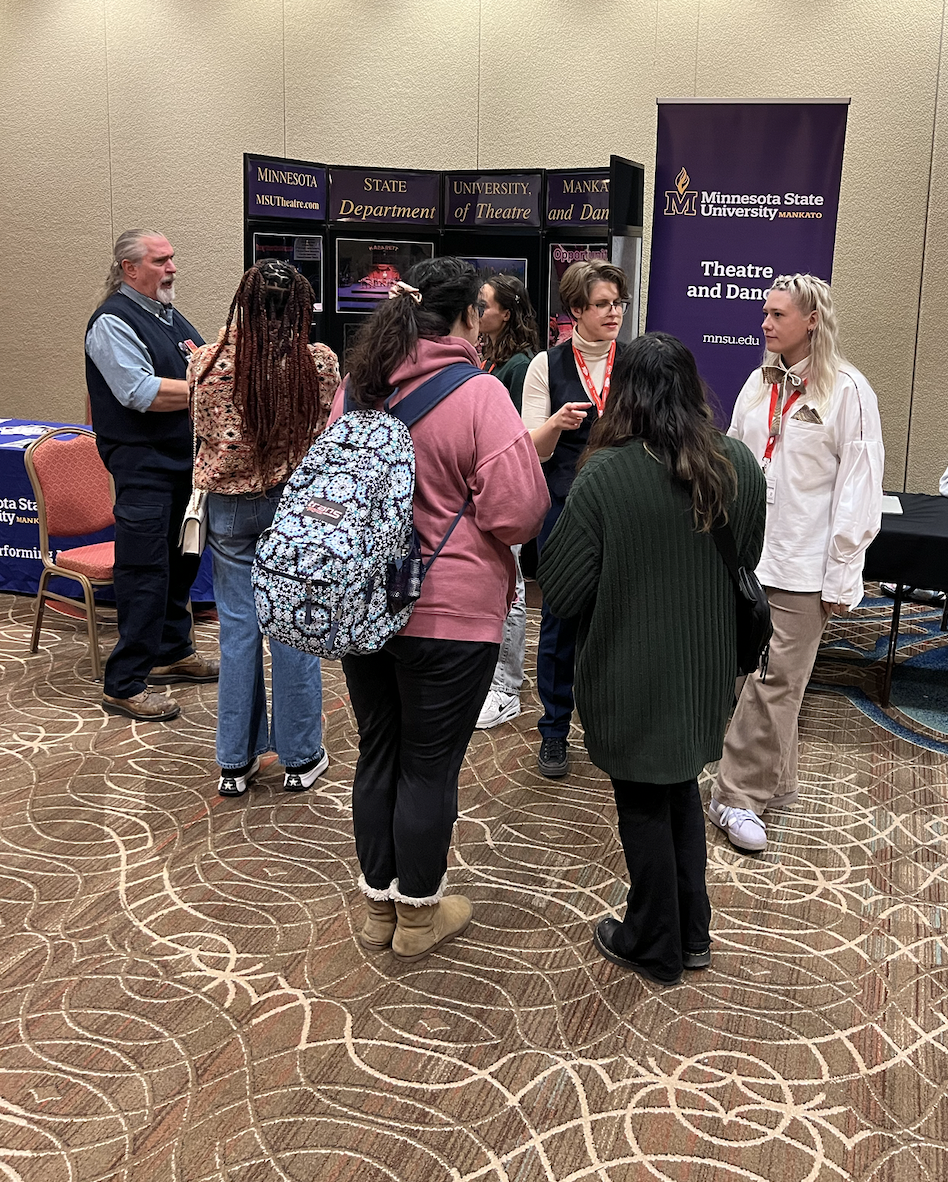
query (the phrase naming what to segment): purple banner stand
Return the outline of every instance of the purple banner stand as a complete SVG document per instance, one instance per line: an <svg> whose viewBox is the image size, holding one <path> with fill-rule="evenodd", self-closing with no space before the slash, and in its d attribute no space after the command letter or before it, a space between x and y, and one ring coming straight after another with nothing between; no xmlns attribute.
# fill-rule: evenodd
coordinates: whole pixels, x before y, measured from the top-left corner
<svg viewBox="0 0 948 1182"><path fill-rule="evenodd" d="M646 331L669 331L689 345L718 405L721 425L725 426L742 385L762 357L761 311L771 279L781 274L807 272L831 281L848 100L749 100L741 101L659 100L654 210Z"/></svg>

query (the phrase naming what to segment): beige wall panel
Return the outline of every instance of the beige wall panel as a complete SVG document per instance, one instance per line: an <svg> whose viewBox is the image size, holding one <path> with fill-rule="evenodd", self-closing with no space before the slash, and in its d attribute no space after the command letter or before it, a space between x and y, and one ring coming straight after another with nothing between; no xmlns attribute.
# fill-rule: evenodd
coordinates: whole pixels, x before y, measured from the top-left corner
<svg viewBox="0 0 948 1182"><path fill-rule="evenodd" d="M4 268L0 284L0 414L68 421L84 417L85 397L82 338L101 278L95 261L110 249L108 138L103 4L97 0L61 0L57 3L9 3L0 6L0 124L3 128L4 182L0 189L0 238ZM45 354L40 366L33 344L39 337L48 339L54 323L56 348ZM64 288L52 313L50 287Z"/></svg>
<svg viewBox="0 0 948 1182"><path fill-rule="evenodd" d="M943 0L923 0L894 9L888 0L866 0L827 5L816 1L767 7L767 20L740 5L704 0L701 11L697 84L699 94L729 96L851 96L834 269L834 289L840 313L843 347L879 394L887 452L886 481L901 488L904 468L931 144Z"/></svg>
<svg viewBox="0 0 948 1182"><path fill-rule="evenodd" d="M909 436L906 488L911 491L934 493L938 491L938 480L948 464L948 338L945 331L945 310L948 303L948 74L943 66L940 81L935 128L931 190L923 272L915 379Z"/></svg>
<svg viewBox="0 0 948 1182"><path fill-rule="evenodd" d="M476 166L477 119L478 5L473 3L450 6L431 0L404 0L396 5L387 0L328 0L316 7L308 0L286 0L286 155L336 164L389 167L451 168Z"/></svg>
<svg viewBox="0 0 948 1182"><path fill-rule="evenodd" d="M143 224L164 232L175 246L181 274L177 296L182 311L206 337L212 338L222 324L242 270L242 154L245 150L284 155L282 0L208 0L199 6L179 0L106 0L112 140L113 212L115 232ZM108 255L95 263L105 272Z"/></svg>

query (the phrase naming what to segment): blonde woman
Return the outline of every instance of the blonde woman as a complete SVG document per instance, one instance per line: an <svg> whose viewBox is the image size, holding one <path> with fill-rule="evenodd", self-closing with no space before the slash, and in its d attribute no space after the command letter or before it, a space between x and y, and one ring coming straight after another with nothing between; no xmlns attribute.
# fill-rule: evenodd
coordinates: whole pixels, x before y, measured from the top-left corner
<svg viewBox="0 0 948 1182"><path fill-rule="evenodd" d="M762 328L767 346L762 367L752 373L738 396L728 434L744 442L762 465L767 487L767 516L763 550L757 573L768 594L774 627L766 678L755 672L746 679L728 732L709 816L737 848L754 851L766 848L765 810L797 802L797 719L826 620L857 606L863 595L862 574L865 552L880 527L884 452L876 397L866 378L839 354L837 324L829 285L808 274L777 277L766 299Z"/></svg>

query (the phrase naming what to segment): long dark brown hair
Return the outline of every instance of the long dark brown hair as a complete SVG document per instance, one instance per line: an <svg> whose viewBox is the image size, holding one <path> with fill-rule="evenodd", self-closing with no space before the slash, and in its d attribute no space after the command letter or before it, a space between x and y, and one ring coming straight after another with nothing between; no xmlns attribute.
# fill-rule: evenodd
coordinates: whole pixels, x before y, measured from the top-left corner
<svg viewBox="0 0 948 1182"><path fill-rule="evenodd" d="M232 325L236 330L232 401L241 418L243 442L251 448L255 473L264 488L276 483L278 471L288 462L294 467L311 445L320 417L318 372L308 345L315 295L307 278L287 264L268 260L245 271L229 309L223 337L196 382L203 381L226 346Z"/></svg>
<svg viewBox="0 0 948 1182"><path fill-rule="evenodd" d="M485 361L495 365L501 365L517 354L524 353L532 357L539 351L539 339L535 315L527 290L516 276L496 273L483 281L491 287L497 304L510 314L494 341L488 337L483 338L482 354Z"/></svg>
<svg viewBox="0 0 948 1182"><path fill-rule="evenodd" d="M707 533L719 521L727 521L727 508L737 490L736 471L720 445L722 437L713 422L713 417L693 355L682 342L670 334L654 332L636 338L616 361L609 396L601 418L594 425L578 468L596 452L640 439L659 462L690 491L696 530Z"/></svg>
<svg viewBox="0 0 948 1182"><path fill-rule="evenodd" d="M380 303L359 333L348 361L347 391L356 405L364 409L372 408L394 391L389 377L414 350L419 339L435 339L448 336L455 322L478 302L480 283L475 267L459 258L449 256L425 260L416 264L403 277L403 283L417 289L418 296L404 290L393 298Z"/></svg>

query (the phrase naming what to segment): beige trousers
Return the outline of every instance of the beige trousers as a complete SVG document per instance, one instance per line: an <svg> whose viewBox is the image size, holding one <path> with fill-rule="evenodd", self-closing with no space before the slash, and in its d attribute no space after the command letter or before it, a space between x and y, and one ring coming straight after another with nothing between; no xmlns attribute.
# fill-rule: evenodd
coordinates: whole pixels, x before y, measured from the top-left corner
<svg viewBox="0 0 948 1182"><path fill-rule="evenodd" d="M773 800L797 790L798 714L827 619L819 592L793 592L767 587L774 631L770 646L769 667L764 681L756 671L746 678L725 739L714 797L720 804L752 810L759 817Z"/></svg>

